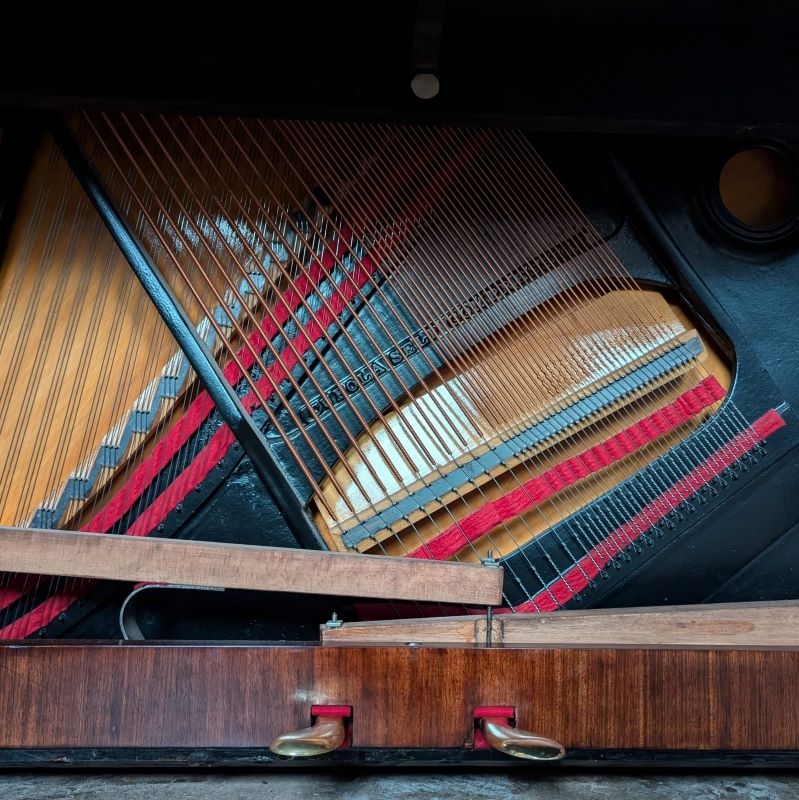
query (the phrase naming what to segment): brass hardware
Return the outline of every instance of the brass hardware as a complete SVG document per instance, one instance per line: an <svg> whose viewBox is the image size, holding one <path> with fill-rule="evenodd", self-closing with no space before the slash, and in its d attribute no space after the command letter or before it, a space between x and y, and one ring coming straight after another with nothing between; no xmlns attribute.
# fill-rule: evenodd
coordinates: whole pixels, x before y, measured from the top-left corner
<svg viewBox="0 0 799 800"><path fill-rule="evenodd" d="M559 743L551 739L533 734L507 725L505 719L491 718L484 718L480 720L483 734L488 744L493 748L514 757L538 761L554 761L563 758L565 754L565 748Z"/></svg>
<svg viewBox="0 0 799 800"><path fill-rule="evenodd" d="M270 745L269 749L279 755L295 757L307 757L325 754L339 748L344 743L346 735L344 722L344 718L340 716L319 716L311 727L282 735L276 738Z"/></svg>

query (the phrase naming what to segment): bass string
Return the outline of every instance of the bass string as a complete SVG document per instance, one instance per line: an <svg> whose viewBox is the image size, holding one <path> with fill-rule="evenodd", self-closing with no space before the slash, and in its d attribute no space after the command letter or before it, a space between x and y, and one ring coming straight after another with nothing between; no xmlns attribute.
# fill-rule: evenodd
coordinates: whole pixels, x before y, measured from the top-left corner
<svg viewBox="0 0 799 800"><path fill-rule="evenodd" d="M361 349L359 345L354 340L348 329L344 327L339 335L349 344L356 356L365 361L368 357ZM361 324L360 331L375 349L375 352L380 352L380 346L367 325ZM393 396L382 385L378 384L383 391L386 403L395 411L399 410ZM426 448L423 442L418 438L418 434L414 429L406 428L409 438L413 438L424 452ZM377 417L380 421L384 421L383 415L370 397L368 401ZM353 319L358 319L358 311L353 307L351 302L347 299L346 304L348 312L352 314ZM397 348L398 344L393 337L389 336L392 345ZM409 392L411 388L402 381L403 390ZM439 444L445 444L439 434L438 438ZM394 377L401 381L401 376L395 373ZM298 230L297 235L302 237L302 232ZM412 468L416 468L416 464L411 464ZM220 146L221 152L225 149ZM444 420L436 420L440 422Z"/></svg>
<svg viewBox="0 0 799 800"><path fill-rule="evenodd" d="M302 395L302 391L298 383L289 375L289 378L298 392ZM153 168L158 167L152 154L146 151ZM321 387L311 375L312 381L317 391L321 391ZM318 358L320 355L311 341L311 349ZM232 291L236 291L235 284L229 281L228 284ZM346 427L339 417L337 417L337 421L341 425L342 429L346 430ZM295 317L292 318L296 326L300 326L299 320ZM380 483L380 478L373 469L373 474L376 480ZM172 166L175 171L180 172L177 166L173 161ZM181 207L181 211L188 216L188 212L185 208ZM356 442L350 445L355 447L355 449L360 449ZM357 477L352 473L352 477L357 481ZM142 145L141 140L139 140L139 144ZM335 377L331 372L331 376L335 378ZM290 342L292 340L288 339L286 340ZM317 422L320 422L317 416Z"/></svg>
<svg viewBox="0 0 799 800"><path fill-rule="evenodd" d="M284 159L284 163L291 163L289 162L288 161Z"/></svg>
<svg viewBox="0 0 799 800"><path fill-rule="evenodd" d="M220 327L197 288L191 281L179 259L172 254L169 242L158 226L157 222L143 204L138 205L139 211L147 221L151 232L161 244L174 269L182 278L197 304L203 310L220 339L224 338ZM237 364L242 377L265 412L274 428L290 452L296 457L297 453L290 439L285 434L269 404L263 396L261 391L236 352L230 347L227 351L232 361ZM176 228L175 233L178 240L197 269L204 276L204 282L219 305L225 307L224 299L212 282L208 278L199 260L190 248L184 236ZM112 166L122 177L126 189L134 199L138 196L130 182L124 174L123 168L92 121L87 118L88 123L102 145ZM147 181L135 159L112 127L109 134L117 139L129 162L140 179L147 185ZM236 321L231 319L232 327L242 339L242 343L249 356L256 360L258 355L240 325ZM302 433L309 448L321 465L326 467L326 463L317 446L311 438ZM299 457L298 466L312 486L316 484L315 479ZM264 374L273 392L280 396L280 390L267 369ZM156 196L155 201L162 214L166 211ZM294 412L287 407L290 416Z"/></svg>
<svg viewBox="0 0 799 800"><path fill-rule="evenodd" d="M310 346L311 350L317 358L321 359L321 355L311 339ZM316 391L322 391L321 387L316 380L316 379L311 373L310 378ZM352 408L362 427L366 425L356 408ZM336 421L345 432L347 429L343 421L340 417L336 416ZM360 447L350 434L351 446L358 451ZM329 371L330 376L337 384L339 389L342 389L334 372ZM373 476L378 482L378 484L382 486L379 476L375 470L372 470ZM291 320L299 327L300 323L295 316ZM300 389L299 385L295 383L295 389L302 394L302 390ZM313 315L313 309L307 306L308 311ZM174 163L173 167L178 167ZM357 476L353 476L357 481ZM153 160L151 155L151 161Z"/></svg>
<svg viewBox="0 0 799 800"><path fill-rule="evenodd" d="M355 349L357 346L352 340L349 336L348 332L344 329L341 334L343 336L350 339L349 340L352 344ZM379 410L376 406L372 406L374 411L379 414ZM327 302L323 299L323 304ZM311 310L312 314L313 312L312 308ZM416 467L414 466L411 461L412 466Z"/></svg>
<svg viewBox="0 0 799 800"><path fill-rule="evenodd" d="M468 408L464 407L463 408L464 412L467 413L468 413Z"/></svg>
<svg viewBox="0 0 799 800"><path fill-rule="evenodd" d="M368 361L368 356L354 340L346 327L340 332L357 356L364 362ZM378 343L368 325L361 323L358 330L368 341L375 353L381 353L381 345ZM345 297L345 306L352 319L359 322L359 314L352 301ZM399 348L399 343L388 328L383 324L381 332L389 341L391 346ZM449 431L459 437L464 444L466 443L459 433L444 416L435 420L436 424L448 424ZM224 129L232 146L239 146L240 138L234 136L225 124ZM385 402L392 406L392 410L397 410L396 402L390 392L384 390ZM424 453L425 446L413 429L409 429L408 434L416 439L416 443ZM404 392L410 393L411 387L406 385L399 374L395 373L391 376L400 382ZM309 215L308 222L314 235L319 235L319 230L314 221L314 216ZM242 133L252 139L254 146L258 147L258 142L248 128L242 125ZM215 139L219 152L225 155L226 149L219 140ZM441 446L447 447L443 439L436 431L436 438ZM334 253L337 265L343 269L342 258ZM284 154L280 153L279 163L285 164L289 163ZM344 235L344 227L341 223L336 232L340 237ZM296 235L301 238L304 234L296 228ZM317 216L321 215L322 207L319 203ZM292 193L287 183L285 187L287 192ZM363 311L369 309L365 301ZM203 122L206 128L208 123ZM415 468L416 464L410 465ZM377 213L376 208L373 213Z"/></svg>
<svg viewBox="0 0 799 800"><path fill-rule="evenodd" d="M390 396L390 395L389 394L389 396Z"/></svg>
<svg viewBox="0 0 799 800"><path fill-rule="evenodd" d="M353 342L353 344L354 344L354 343Z"/></svg>
<svg viewBox="0 0 799 800"><path fill-rule="evenodd" d="M326 371L340 393L344 395L344 390L340 380L333 369L328 367L324 357L314 343L311 341L310 346L310 350L318 360L326 365ZM336 416L336 422L342 427L344 427L353 444L354 449L362 455L362 452L356 438L350 431L345 428L343 421L340 417ZM354 404L350 404L350 409L358 422L362 428L366 428L366 422L361 415L360 412ZM326 309L332 318L338 316L331 307L324 295L320 294L320 298L322 302L322 307ZM322 328L322 326L314 309L304 300L306 310L312 319ZM413 463L401 443L397 439L396 443L401 454L406 460L409 465L413 466ZM378 450L388 464L389 468L393 470L399 480L399 473L396 471L383 450L378 445ZM219 204L221 214L226 214L226 209L220 197L216 196L214 198L215 202ZM292 289L297 285L293 283L291 274L286 272L285 277ZM203 182L202 172L197 164L194 164L198 179ZM348 337L351 343L354 344L346 331L346 326L341 326L341 335ZM323 390L316 379L312 379L313 386L319 391ZM372 403L372 411L382 417L379 408ZM291 318L295 325L300 325L300 321L295 317ZM208 157L206 153L206 161L213 164L213 159ZM176 138L176 144L180 147L180 141ZM335 344L331 339L331 344L335 349ZM177 171L177 166L173 162L173 166ZM251 256L256 257L253 251ZM247 242L243 243L247 248ZM380 480L379 474L376 479ZM381 487L385 490L385 486Z"/></svg>
<svg viewBox="0 0 799 800"><path fill-rule="evenodd" d="M307 216L308 221L313 225L314 214L309 213ZM216 146L218 151L224 155L225 155L225 149L220 146ZM209 133L214 141L215 144L218 145L219 144L215 137L214 138L212 133L209 128ZM302 237L302 233L299 229L295 229L295 232L298 237ZM186 126L187 130L186 132L191 136L196 135ZM345 327L342 332L342 336L348 337L348 334ZM301 263L296 264L300 270L304 270L304 265ZM350 339L352 345L355 349L357 353L358 352L356 344ZM346 269L341 263L340 265L346 276ZM314 310L309 308L310 313L314 316ZM322 300L324 305L327 302L323 296ZM375 411L379 411L374 405L373 408ZM354 309L351 309L353 314L356 313ZM208 159L209 162L213 162L213 159ZM325 237L320 235L320 238L324 239ZM248 181L244 181L245 184L249 183ZM257 146L257 141L253 143ZM270 184L266 184L268 189ZM292 276L288 276L290 281ZM349 300L347 300L347 305L349 305ZM229 155L225 157L229 159Z"/></svg>
<svg viewBox="0 0 799 800"><path fill-rule="evenodd" d="M568 304L563 302L563 294L567 294L568 301L568 294L572 294L578 300L591 300L590 296L586 295L580 296L582 287L579 281L573 281L574 289L573 291L570 284L565 284L563 293L559 293L553 300L553 305L560 305L565 319L567 319L571 309ZM594 344L593 340L589 340L593 358L608 360L608 349L598 349ZM562 271L559 264L551 263L552 274L554 282L560 279ZM618 364L611 362L606 364L607 370L611 372L618 368ZM473 260L469 265L471 275L476 276L476 266ZM611 320L599 320L599 328L607 327L609 322L613 324ZM566 329L564 334L574 339L576 332ZM476 187L471 191L475 196L479 196L483 193ZM515 320L508 319L509 325L516 325ZM494 255L488 250L485 255L490 258ZM624 342L624 347L616 349L627 349L628 342ZM535 303L537 298L531 298L531 305ZM552 248L546 248L545 252L549 253ZM477 167L482 166L483 158L480 163ZM447 219L454 215L447 214ZM507 364L509 369L513 364ZM568 264L564 267L568 271ZM551 259L551 254L546 257ZM608 286L607 290L613 288Z"/></svg>

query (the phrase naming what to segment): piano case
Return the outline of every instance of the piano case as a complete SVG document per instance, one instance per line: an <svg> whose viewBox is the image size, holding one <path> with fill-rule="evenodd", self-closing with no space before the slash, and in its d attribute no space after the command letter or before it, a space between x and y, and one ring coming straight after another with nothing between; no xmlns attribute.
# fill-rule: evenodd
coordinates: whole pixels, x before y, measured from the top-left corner
<svg viewBox="0 0 799 800"><path fill-rule="evenodd" d="M208 589L11 577L2 585L0 669L0 764L7 766L276 765L520 763L488 742L485 720L544 738L515 749L564 764L795 765L799 751L799 707L794 698L799 655L790 635L740 643L741 625L759 632L761 622L713 621L711 644L677 638L603 641L515 644L484 635L510 606L522 611L581 611L714 604L722 610L772 602L778 626L785 601L799 600L794 565L799 555L797 506L799 356L795 347L799 234L799 113L786 90L799 76L791 55L799 22L779 6L721 13L716 5L559 4L419 2L379 11L365 3L309 10L281 7L224 18L131 19L122 27L81 23L74 9L18 25L14 45L0 54L0 233L6 273L6 335L28 324L22 312L36 291L8 267L24 248L19 220L61 214L56 200L31 201L48 185L63 185L78 217L92 218L86 234L116 251L143 285L164 271L155 246L145 258L147 226L126 207L124 180L139 180L122 156L99 158L97 142L128 125L144 151L147 130L230 130L231 142L253 130L313 130L318 121L336 131L464 130L460 154L487 131L534 148L629 277L629 287L657 294L699 338L726 377L725 402L749 422L777 415L767 437L736 428L717 446L707 437L692 460L654 465L676 473L664 497L704 469L718 468L613 551L598 537L602 563L582 583L559 561L562 538L629 523L661 500L636 487L653 468L645 464L624 483L630 508L601 492L546 533L525 547L475 552L474 561L497 559L505 571L505 598L477 639L414 642L320 642L320 632L365 619L424 617L429 607L371 602L361 597ZM246 398L207 338L202 349L185 321L169 322L171 302L189 309L176 287L147 289L141 327L165 324L200 382L185 395L194 402L207 391L213 408L148 478L148 486L101 530L247 545L380 551L374 528L341 525L341 538L330 537L309 510L306 482L335 465L336 441L304 459L262 455L258 437L295 412L293 442L330 409L288 400L237 429L225 414L226 397ZM305 759L268 749L282 734L332 721L342 741ZM227 424L235 434L197 481L156 513L154 507ZM23 522L33 528L80 527L90 515L49 495ZM38 386L66 381L55 360L10 383L6 398L32 396ZM80 428L75 408L61 403L31 419L31 430ZM346 219L316 257L355 258L344 287L366 258L343 234ZM429 321L419 330L397 327L384 336L416 353L441 332ZM5 475L22 474L27 450L4 433ZM76 333L53 307L42 350ZM81 256L44 245L27 260L77 261ZM152 391L146 375L131 393L155 391L165 404L177 367ZM434 616L471 614L482 621L486 610L443 604ZM99 298L104 286L88 277L71 290ZM375 318L384 312L380 288L363 295ZM89 383L85 365L69 363L73 383ZM310 385L317 387L325 373L307 357ZM176 221L191 211L163 195ZM358 390L367 404L374 358ZM356 324L342 312L343 337L355 336ZM305 206L286 225L315 219ZM340 201L310 192L320 209ZM530 576L541 577L544 595L530 590ZM115 360L138 365L131 348ZM136 325L115 335L135 341ZM288 342L295 329L274 332Z"/></svg>

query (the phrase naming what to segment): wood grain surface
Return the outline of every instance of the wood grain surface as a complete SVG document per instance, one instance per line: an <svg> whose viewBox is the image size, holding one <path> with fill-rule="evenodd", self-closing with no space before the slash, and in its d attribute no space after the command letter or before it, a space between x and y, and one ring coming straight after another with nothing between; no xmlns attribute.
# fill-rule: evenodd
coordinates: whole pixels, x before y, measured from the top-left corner
<svg viewBox="0 0 799 800"><path fill-rule="evenodd" d="M556 739L568 748L731 750L799 750L799 650L460 648L412 647L181 646L50 643L0 647L0 748L77 747L267 747L274 736L309 725L313 704L351 705L354 747L471 747L476 706L513 705L517 727Z"/></svg>
<svg viewBox="0 0 799 800"><path fill-rule="evenodd" d="M23 528L0 527L0 571L140 582L148 582L362 597L489 605L501 603L502 568L465 564L256 546Z"/></svg>
<svg viewBox="0 0 799 800"><path fill-rule="evenodd" d="M765 602L651 607L646 608L571 610L548 614L505 614L492 616L489 641L486 616L467 616L345 623L339 628L322 628L321 637L324 644L408 643L493 644L550 646L673 646L734 647L799 646L799 601Z"/></svg>

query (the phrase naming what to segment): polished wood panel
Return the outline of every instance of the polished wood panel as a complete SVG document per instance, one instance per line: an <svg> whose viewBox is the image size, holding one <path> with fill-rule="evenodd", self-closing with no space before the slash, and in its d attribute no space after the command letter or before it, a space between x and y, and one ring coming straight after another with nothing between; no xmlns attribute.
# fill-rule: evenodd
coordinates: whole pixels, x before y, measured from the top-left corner
<svg viewBox="0 0 799 800"><path fill-rule="evenodd" d="M22 644L0 648L0 748L75 747L266 747L277 735L309 725L311 705L332 703L352 706L352 744L357 747L471 747L474 729L473 710L480 705L509 705L516 708L516 726L559 741L568 749L589 748L711 750L799 750L799 702L795 689L799 675L799 649L535 649L400 647L303 647Z"/></svg>
<svg viewBox="0 0 799 800"><path fill-rule="evenodd" d="M420 601L494 605L501 603L503 568L411 559L246 545L36 529L0 527L0 571L126 581L183 584L203 586Z"/></svg>

